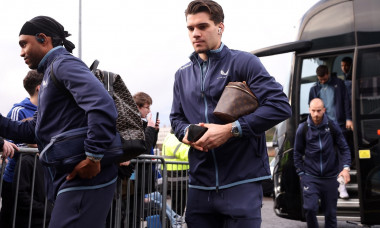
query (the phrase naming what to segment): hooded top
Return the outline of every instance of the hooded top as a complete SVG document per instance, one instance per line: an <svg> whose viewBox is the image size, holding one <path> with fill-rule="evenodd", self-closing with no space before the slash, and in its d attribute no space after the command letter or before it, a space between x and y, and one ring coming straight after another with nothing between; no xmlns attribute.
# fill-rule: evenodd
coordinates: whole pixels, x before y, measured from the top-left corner
<svg viewBox="0 0 380 228"><path fill-rule="evenodd" d="M24 100L19 103L14 104L13 108L11 110L8 114L7 117L12 119L13 120L22 120L29 117L33 117L34 114L37 110L37 106L31 103L29 98L25 98Z"/></svg>

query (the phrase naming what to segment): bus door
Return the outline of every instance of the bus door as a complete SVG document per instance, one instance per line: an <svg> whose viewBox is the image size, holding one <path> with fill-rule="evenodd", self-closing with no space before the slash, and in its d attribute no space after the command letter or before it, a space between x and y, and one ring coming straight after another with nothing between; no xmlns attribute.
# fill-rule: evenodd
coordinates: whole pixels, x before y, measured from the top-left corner
<svg viewBox="0 0 380 228"><path fill-rule="evenodd" d="M380 137L380 47L374 48L358 49L357 65L356 73L354 77L354 96L355 122L356 142L355 149L358 153L357 159L358 179L359 183L360 203L361 204L360 211L363 224L379 224L380 220L380 145L379 141Z"/></svg>

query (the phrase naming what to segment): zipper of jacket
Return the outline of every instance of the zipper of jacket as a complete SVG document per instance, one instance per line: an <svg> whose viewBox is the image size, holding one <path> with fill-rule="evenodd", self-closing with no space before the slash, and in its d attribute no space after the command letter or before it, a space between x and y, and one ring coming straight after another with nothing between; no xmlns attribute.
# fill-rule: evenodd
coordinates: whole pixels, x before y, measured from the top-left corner
<svg viewBox="0 0 380 228"><path fill-rule="evenodd" d="M205 115L206 123L210 123L209 122L207 114L208 109L207 106L207 102L205 94L205 85L204 87L206 76L210 67L211 61L209 57L208 61L207 68L204 74L203 70L202 66L201 66L198 61L199 68L200 66L201 78L201 95L203 98L205 106ZM217 165L216 158L214 150L211 150L215 167L215 172L216 184L215 182L216 188L216 192L218 192L219 186L218 167Z"/></svg>

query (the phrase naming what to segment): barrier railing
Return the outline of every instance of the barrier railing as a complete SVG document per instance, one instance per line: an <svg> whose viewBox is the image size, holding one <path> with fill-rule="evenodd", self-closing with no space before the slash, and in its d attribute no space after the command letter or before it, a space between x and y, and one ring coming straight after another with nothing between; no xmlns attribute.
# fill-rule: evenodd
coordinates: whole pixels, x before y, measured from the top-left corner
<svg viewBox="0 0 380 228"><path fill-rule="evenodd" d="M120 172L114 197L107 221L107 227L114 228L138 228L145 227L149 228L186 227L184 218L187 194L188 178L188 162L171 162L165 161L163 157L151 155L142 155L130 161L129 167L124 167L127 172ZM0 204L0 227L2 227L2 222L8 222L8 227L18 227L17 223L22 222L30 227L48 227L52 207L46 199L41 203L40 194L36 198L36 193L40 191L39 186L36 187L36 183L40 183L43 178L39 169L38 150L33 148L20 148L19 155L13 183L5 183L3 176L6 164L5 159L1 160L0 192L1 196L9 196L9 188L12 192L12 199L1 199ZM27 197L25 197L26 192L20 192L20 179L21 170L32 167L29 173L31 177L28 190ZM28 167L23 163L26 158L29 160ZM43 214L38 206L42 204ZM7 221L2 220L5 214ZM7 185L5 192L1 190ZM10 204L12 208L4 208ZM129 176L131 171L135 171ZM11 210L11 214L7 213Z"/></svg>

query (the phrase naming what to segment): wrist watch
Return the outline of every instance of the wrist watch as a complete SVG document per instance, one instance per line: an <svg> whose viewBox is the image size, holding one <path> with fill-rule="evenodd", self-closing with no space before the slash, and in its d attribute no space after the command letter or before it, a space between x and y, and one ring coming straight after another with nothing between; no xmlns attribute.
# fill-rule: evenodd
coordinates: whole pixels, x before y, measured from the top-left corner
<svg viewBox="0 0 380 228"><path fill-rule="evenodd" d="M345 170L350 171L350 168L348 167L344 167Z"/></svg>
<svg viewBox="0 0 380 228"><path fill-rule="evenodd" d="M234 138L235 137L239 137L240 135L240 133L237 125L236 122L233 122L232 125L231 132Z"/></svg>
<svg viewBox="0 0 380 228"><path fill-rule="evenodd" d="M101 158L97 158L92 156L87 156L88 159L94 162L100 162Z"/></svg>

